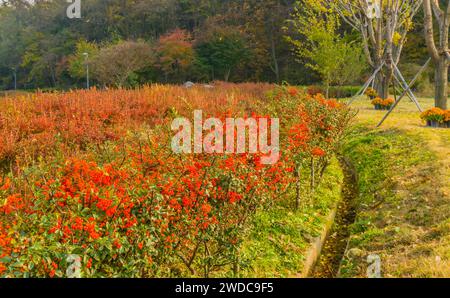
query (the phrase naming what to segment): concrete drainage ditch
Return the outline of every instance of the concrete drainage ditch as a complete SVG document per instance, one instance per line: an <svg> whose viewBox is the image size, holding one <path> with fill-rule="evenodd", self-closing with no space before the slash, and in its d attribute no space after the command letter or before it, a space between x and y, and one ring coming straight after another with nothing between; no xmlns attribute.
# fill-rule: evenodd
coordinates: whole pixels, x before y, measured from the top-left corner
<svg viewBox="0 0 450 298"><path fill-rule="evenodd" d="M344 178L342 190L342 199L336 205L330 213L328 217L323 231L313 244L307 255L303 272L300 277L325 278L334 278L339 277L339 271L342 260L346 252L350 235L350 226L354 223L356 216L355 200L358 195L358 180L356 170L348 158L340 157L339 160L344 173Z"/></svg>

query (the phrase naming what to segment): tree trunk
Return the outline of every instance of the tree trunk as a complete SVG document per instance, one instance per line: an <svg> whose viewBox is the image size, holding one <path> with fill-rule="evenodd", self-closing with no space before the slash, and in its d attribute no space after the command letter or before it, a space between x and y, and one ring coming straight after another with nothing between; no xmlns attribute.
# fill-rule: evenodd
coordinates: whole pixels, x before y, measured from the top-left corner
<svg viewBox="0 0 450 298"><path fill-rule="evenodd" d="M384 74L380 73L377 77L375 83L375 89L377 92L378 96L384 99L388 98L389 94L389 81Z"/></svg>
<svg viewBox="0 0 450 298"><path fill-rule="evenodd" d="M227 83L229 81L229 79L231 72L231 68L230 68L226 71L225 76L224 78Z"/></svg>
<svg viewBox="0 0 450 298"><path fill-rule="evenodd" d="M273 63L273 67L272 69L275 75L276 83L280 83L280 76L279 65L277 56L275 40L273 30L273 19L272 21L270 33L271 49L271 54Z"/></svg>
<svg viewBox="0 0 450 298"><path fill-rule="evenodd" d="M448 87L448 72L450 56L449 55L449 44L448 39L449 35L450 15L450 1L448 1L445 13L436 13L441 11L439 8L439 2L432 2L429 0L424 0L423 2L424 12L424 16L425 38L428 50L433 60L435 68L435 106L445 110L447 109ZM439 46L436 46L434 38L433 15L433 11L439 25Z"/></svg>
<svg viewBox="0 0 450 298"><path fill-rule="evenodd" d="M386 65L384 69L380 71L376 77L375 81L375 85L374 87L377 92L378 96L382 98L383 99L387 99L389 96L389 89L390 85L393 75L393 71L391 66Z"/></svg>
<svg viewBox="0 0 450 298"><path fill-rule="evenodd" d="M442 109L447 110L448 86L448 71L449 65L447 57L444 55L442 55L435 67L435 106Z"/></svg>

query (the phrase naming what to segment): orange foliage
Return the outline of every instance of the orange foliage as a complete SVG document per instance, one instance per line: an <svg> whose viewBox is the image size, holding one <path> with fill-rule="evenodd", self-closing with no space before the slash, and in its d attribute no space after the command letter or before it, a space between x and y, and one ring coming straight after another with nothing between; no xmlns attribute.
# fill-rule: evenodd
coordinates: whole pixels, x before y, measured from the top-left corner
<svg viewBox="0 0 450 298"><path fill-rule="evenodd" d="M122 136L125 132L143 124L153 126L162 122L167 115L168 110L180 111L185 116L189 115L194 109L201 109L217 115L243 106L251 111L253 102L257 99L261 99L272 86L261 84L242 84L238 86L233 84L219 83L220 88L206 89L202 87L187 89L182 87L157 85L148 86L134 90L119 89L113 90L80 90L63 93L38 93L13 99L5 99L0 102L0 160L34 158L52 151L57 145L73 148L83 148L89 144L101 143L107 140L114 140Z"/></svg>

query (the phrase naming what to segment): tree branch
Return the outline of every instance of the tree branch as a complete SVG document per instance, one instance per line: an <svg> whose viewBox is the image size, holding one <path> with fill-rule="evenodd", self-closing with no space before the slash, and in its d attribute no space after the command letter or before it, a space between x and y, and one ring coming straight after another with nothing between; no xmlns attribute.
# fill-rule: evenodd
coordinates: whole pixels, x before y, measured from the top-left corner
<svg viewBox="0 0 450 298"><path fill-rule="evenodd" d="M433 18L432 10L430 0L424 0L423 3L424 11L425 19L424 17L425 37L426 43L431 56L434 61L435 62L439 61L439 54L434 39Z"/></svg>

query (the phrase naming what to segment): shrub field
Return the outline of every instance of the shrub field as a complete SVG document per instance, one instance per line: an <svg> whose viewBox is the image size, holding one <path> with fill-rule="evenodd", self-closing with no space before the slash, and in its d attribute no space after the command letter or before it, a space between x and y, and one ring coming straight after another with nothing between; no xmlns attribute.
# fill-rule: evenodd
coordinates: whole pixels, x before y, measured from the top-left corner
<svg viewBox="0 0 450 298"><path fill-rule="evenodd" d="M0 275L4 277L65 277L69 274L77 274L83 277L128 277L213 276L218 272L226 277L239 275L241 246L253 225L255 217L261 210L270 210L281 201L296 210L311 207L311 195L319 186L352 118L349 110L334 100L326 100L319 95L310 96L295 88L258 84L221 84L213 89L153 85L134 90L96 90L27 95L14 99L2 99L0 103ZM202 110L205 115L221 118L234 117L279 118L281 157L275 165L262 165L260 154L174 154L169 144L174 133L170 128L171 121L178 117L192 118L193 110Z"/></svg>

